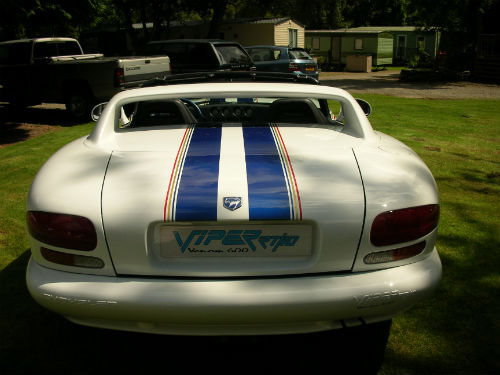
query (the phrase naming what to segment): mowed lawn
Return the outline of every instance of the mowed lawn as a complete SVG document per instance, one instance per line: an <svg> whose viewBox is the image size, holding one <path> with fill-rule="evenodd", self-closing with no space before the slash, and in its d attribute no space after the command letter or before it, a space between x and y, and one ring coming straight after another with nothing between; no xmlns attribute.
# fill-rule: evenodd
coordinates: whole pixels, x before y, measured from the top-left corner
<svg viewBox="0 0 500 375"><path fill-rule="evenodd" d="M443 263L443 280L434 295L393 320L393 325L381 374L500 374L500 100L433 100L409 99L371 95L355 95L369 101L374 109L370 119L375 129L394 136L411 147L423 158L434 174L440 191L441 213L437 246ZM36 138L0 149L0 372L5 374L29 372L44 373L91 373L104 368L103 363L121 363L123 367L131 371L142 364L158 364L165 371L176 361L179 351L189 359L184 365L214 370L229 357L241 365L233 372L238 373L262 358L271 358L286 368L301 355L299 346L293 354L282 353L277 359L273 352L288 339L275 341L263 351L265 339L248 338L234 341L223 338L213 339L186 339L108 331L78 326L39 307L30 297L25 287L24 274L29 255L29 246L25 230L25 202L30 184L37 170L50 155L69 141L90 132L92 124L61 128ZM317 362L318 358L310 357L311 364ZM200 356L207 362L199 363ZM333 359L331 371L336 367Z"/></svg>

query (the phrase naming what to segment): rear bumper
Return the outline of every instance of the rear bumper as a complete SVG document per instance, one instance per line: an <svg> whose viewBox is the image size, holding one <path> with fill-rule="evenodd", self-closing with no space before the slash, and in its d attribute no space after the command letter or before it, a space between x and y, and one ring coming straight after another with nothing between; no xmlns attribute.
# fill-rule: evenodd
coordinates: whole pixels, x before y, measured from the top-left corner
<svg viewBox="0 0 500 375"><path fill-rule="evenodd" d="M80 324L105 328L156 333L196 335L226 335L300 333L325 330L385 320L410 307L429 294L438 285L441 275L441 263L435 248L430 256L416 263L389 269L362 273L250 279L186 279L93 276L52 270L41 266L31 259L27 272L27 286L33 298L43 306Z"/></svg>
<svg viewBox="0 0 500 375"><path fill-rule="evenodd" d="M319 79L319 71L312 72L294 71L293 73L300 76L307 76L312 77L316 79Z"/></svg>

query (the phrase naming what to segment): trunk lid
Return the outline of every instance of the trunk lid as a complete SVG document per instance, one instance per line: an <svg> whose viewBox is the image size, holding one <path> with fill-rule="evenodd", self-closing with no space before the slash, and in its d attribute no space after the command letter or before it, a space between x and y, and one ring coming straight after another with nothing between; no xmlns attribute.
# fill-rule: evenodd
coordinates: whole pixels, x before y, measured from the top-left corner
<svg viewBox="0 0 500 375"><path fill-rule="evenodd" d="M356 254L364 219L364 193L356 161L351 148L344 146L354 139L327 127L308 128L301 126L275 126L243 127L238 124L211 127L184 127L166 131L169 135L159 142L159 131L150 131L151 143L142 149L114 151L111 158L103 187L102 202L103 219L109 248L116 271L120 274L203 277L254 276L297 274L351 270Z"/></svg>

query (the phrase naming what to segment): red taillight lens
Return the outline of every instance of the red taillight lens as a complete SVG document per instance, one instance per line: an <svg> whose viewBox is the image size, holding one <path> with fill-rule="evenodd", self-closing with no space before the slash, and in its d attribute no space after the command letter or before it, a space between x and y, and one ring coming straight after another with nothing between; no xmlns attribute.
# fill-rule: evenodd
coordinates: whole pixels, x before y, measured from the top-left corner
<svg viewBox="0 0 500 375"><path fill-rule="evenodd" d="M115 86L119 86L123 84L125 81L124 73L124 69L122 68L116 68L115 71L114 82Z"/></svg>
<svg viewBox="0 0 500 375"><path fill-rule="evenodd" d="M290 63L289 66L289 72L300 71L300 69L297 63Z"/></svg>
<svg viewBox="0 0 500 375"><path fill-rule="evenodd" d="M97 245L97 235L94 227L91 221L84 217L72 215L35 211L29 211L27 214L27 224L30 235L41 242L62 248L87 251L93 250Z"/></svg>
<svg viewBox="0 0 500 375"><path fill-rule="evenodd" d="M416 240L429 233L437 227L439 216L439 204L426 205L396 210L388 211L378 215L374 220L371 228L370 237L371 242L376 246L384 246Z"/></svg>

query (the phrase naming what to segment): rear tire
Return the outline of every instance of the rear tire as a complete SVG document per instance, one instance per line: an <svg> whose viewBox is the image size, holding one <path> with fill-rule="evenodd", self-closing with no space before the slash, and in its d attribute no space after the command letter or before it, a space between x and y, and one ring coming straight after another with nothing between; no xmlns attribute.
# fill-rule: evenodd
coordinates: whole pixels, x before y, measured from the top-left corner
<svg viewBox="0 0 500 375"><path fill-rule="evenodd" d="M66 105L66 109L71 118L78 121L90 121L91 117L90 118L91 107L93 103L91 95L83 91L75 91L68 94L65 104Z"/></svg>

